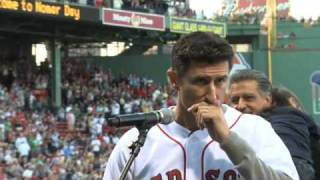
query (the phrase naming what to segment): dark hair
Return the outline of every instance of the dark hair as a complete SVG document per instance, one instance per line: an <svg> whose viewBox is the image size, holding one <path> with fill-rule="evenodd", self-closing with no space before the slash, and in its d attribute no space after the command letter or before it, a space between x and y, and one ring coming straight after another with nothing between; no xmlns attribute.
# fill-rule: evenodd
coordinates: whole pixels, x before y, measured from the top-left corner
<svg viewBox="0 0 320 180"><path fill-rule="evenodd" d="M251 70L245 69L247 70L240 70L235 72L230 78L229 84L230 86L235 83L239 83L245 81L251 80L256 82L259 89L262 94L267 95L271 94L272 86L270 82L265 74L259 71L255 70Z"/></svg>
<svg viewBox="0 0 320 180"><path fill-rule="evenodd" d="M231 46L226 40L215 34L206 32L194 32L180 38L174 46L172 52L172 69L177 72L178 75L182 75L188 70L191 63L201 63L216 64L224 61L228 61L231 68L231 61L234 54Z"/></svg>
<svg viewBox="0 0 320 180"><path fill-rule="evenodd" d="M272 102L274 106L292 106L291 102L290 104L290 99L292 99L296 104L298 109L303 111L304 109L302 104L299 99L293 92L288 89L284 87L277 87L272 89Z"/></svg>

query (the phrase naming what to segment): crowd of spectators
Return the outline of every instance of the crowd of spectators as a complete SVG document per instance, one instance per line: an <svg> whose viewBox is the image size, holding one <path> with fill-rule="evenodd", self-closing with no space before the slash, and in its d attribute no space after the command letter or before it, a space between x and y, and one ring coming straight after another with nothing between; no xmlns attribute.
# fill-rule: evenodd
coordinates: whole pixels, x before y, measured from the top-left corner
<svg viewBox="0 0 320 180"><path fill-rule="evenodd" d="M112 149L125 129L115 129L107 125L106 118L120 114L140 112L147 112L164 107L175 105L175 97L174 92L170 87L160 85L145 77L139 77L133 74L127 75L122 74L118 75L112 74L110 70L103 70L92 65L77 61L67 61L62 68L62 92L63 106L58 110L49 106L50 94L48 90L50 83L49 72L39 71L34 72L33 81L19 80L12 69L9 74L7 68L1 68L2 83L0 81L0 179L91 179L101 179L105 164Z"/></svg>
<svg viewBox="0 0 320 180"><path fill-rule="evenodd" d="M236 8L236 5L232 4L225 4L230 2L226 1L219 12L216 12L209 16L209 17L205 15L204 11L197 11L191 7L188 7L184 0L119 0L45 0L50 1L65 3L72 3L91 6L118 9L143 12L150 13L162 14L172 16L187 18L191 19L202 20L226 22L236 24L264 24L265 19L265 13L266 9L263 7L255 7L249 8L245 10ZM320 23L320 18L316 20L308 19L303 19L297 20L289 15L288 14L288 9L283 9L285 10L280 10L277 19L282 22L298 22L303 23L307 25L312 25Z"/></svg>

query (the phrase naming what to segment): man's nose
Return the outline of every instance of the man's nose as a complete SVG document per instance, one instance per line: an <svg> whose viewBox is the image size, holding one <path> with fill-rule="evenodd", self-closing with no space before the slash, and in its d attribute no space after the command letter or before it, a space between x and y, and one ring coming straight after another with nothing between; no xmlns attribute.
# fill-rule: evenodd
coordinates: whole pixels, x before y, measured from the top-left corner
<svg viewBox="0 0 320 180"><path fill-rule="evenodd" d="M242 99L241 97L235 107L236 109L242 112L244 111L246 107L246 104Z"/></svg>
<svg viewBox="0 0 320 180"><path fill-rule="evenodd" d="M214 103L217 98L216 93L216 87L214 83L215 82L212 82L208 85L207 90L207 99L209 102L210 103Z"/></svg>

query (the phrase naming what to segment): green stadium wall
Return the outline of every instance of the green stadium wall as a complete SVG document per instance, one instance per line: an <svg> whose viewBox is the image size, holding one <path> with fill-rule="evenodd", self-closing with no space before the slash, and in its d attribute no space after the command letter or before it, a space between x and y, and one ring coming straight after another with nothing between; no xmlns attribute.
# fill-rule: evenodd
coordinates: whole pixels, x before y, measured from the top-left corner
<svg viewBox="0 0 320 180"><path fill-rule="evenodd" d="M312 86L310 80L312 73L320 70L320 25L313 25L297 23L279 23L277 31L278 36L277 39L277 46L272 52L272 78L273 84L277 86L282 85L288 88L296 94L302 102L308 113L312 115L318 124L320 125L320 116L319 112L315 112L315 108L312 102L318 102L320 106L320 99L317 97L313 97L312 90ZM253 67L266 73L268 68L267 49L259 47L253 50ZM265 39L261 38L259 39L263 41L261 44L266 44Z"/></svg>
<svg viewBox="0 0 320 180"><path fill-rule="evenodd" d="M314 111L313 102L317 97L312 97L312 87L310 79L311 76L314 71L320 70L320 51L301 51L297 51L283 52L279 51L277 52L273 52L273 85L282 85L288 88L298 95L303 104L307 111L311 114L317 119L317 123L320 125L319 119L320 116Z"/></svg>

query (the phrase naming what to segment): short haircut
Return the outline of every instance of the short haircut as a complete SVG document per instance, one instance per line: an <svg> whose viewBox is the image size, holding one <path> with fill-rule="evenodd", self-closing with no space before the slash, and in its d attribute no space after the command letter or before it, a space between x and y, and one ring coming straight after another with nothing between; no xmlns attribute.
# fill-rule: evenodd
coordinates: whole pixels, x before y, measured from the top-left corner
<svg viewBox="0 0 320 180"><path fill-rule="evenodd" d="M235 83L239 83L245 81L255 81L257 84L258 88L263 95L269 95L271 94L272 86L270 82L265 74L259 71L255 70L251 70L245 69L247 70L240 70L235 72L230 78L229 82L229 86L230 86Z"/></svg>
<svg viewBox="0 0 320 180"><path fill-rule="evenodd" d="M177 72L178 75L183 75L189 68L192 63L202 63L215 64L226 61L229 63L229 67L231 67L231 62L234 55L233 49L229 43L224 39L217 35L213 33L203 32L194 32L180 38L174 46L172 52L172 69Z"/></svg>

